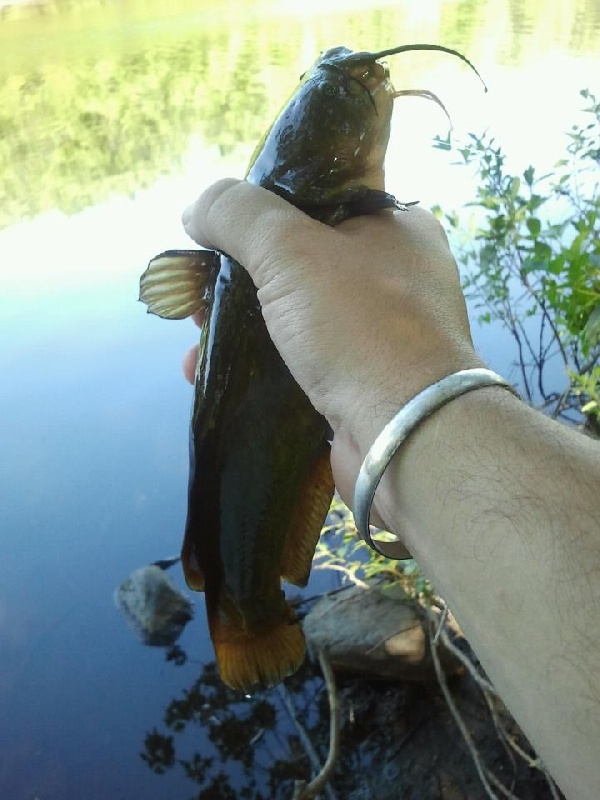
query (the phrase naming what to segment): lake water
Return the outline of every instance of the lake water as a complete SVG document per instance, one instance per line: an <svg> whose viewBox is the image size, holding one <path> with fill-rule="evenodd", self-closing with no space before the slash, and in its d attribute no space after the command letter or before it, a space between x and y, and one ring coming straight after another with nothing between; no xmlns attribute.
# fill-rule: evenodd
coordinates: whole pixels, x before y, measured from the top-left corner
<svg viewBox="0 0 600 800"><path fill-rule="evenodd" d="M176 764L158 776L141 757L148 732L165 730L164 714L170 703L190 689L203 669L209 683L212 652L206 633L202 595L194 596L196 615L179 642L189 658L181 667L165 660L164 650L145 648L134 639L113 604L112 592L131 570L178 551L184 521L187 474L187 430L191 391L180 375L180 357L198 335L191 322L170 323L146 316L137 299L137 281L150 256L167 247L190 246L178 223L181 209L215 178L242 174L252 148L295 82L321 49L336 45L373 50L414 41L438 43L461 50L477 65L491 89L487 95L462 62L440 54L414 53L389 60L397 88L428 88L442 97L452 115L456 136L489 128L506 149L511 167L548 167L564 153L564 132L579 116L581 87L600 91L600 4L595 0L476 0L368 2L244 2L81 1L2 9L0 17L0 539L0 797L15 800L148 798L229 797L224 786L197 795L220 769L237 787L252 782L237 759L195 770ZM410 99L398 103L387 168L388 188L400 198L460 210L473 193L473 176L451 164L452 156L431 147L432 137L448 132L445 118L433 104ZM169 727L179 758L216 756L214 720L200 718L181 733ZM486 327L475 331L476 343L493 368L511 374L511 340ZM252 748L263 764L251 797L258 797L268 764L286 756L285 723L271 737L262 736ZM308 591L329 585L321 576Z"/></svg>

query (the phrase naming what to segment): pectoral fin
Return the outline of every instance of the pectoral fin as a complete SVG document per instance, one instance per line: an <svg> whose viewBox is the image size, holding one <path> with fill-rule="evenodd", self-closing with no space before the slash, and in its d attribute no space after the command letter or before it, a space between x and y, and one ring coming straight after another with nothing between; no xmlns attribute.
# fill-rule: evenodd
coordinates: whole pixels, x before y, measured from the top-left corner
<svg viewBox="0 0 600 800"><path fill-rule="evenodd" d="M204 308L207 287L219 264L219 256L215 251L197 250L168 250L152 259L140 279L140 301L146 305L149 312L168 319L182 319L191 315Z"/></svg>
<svg viewBox="0 0 600 800"><path fill-rule="evenodd" d="M281 577L289 582L299 586L305 586L309 578L313 557L323 524L329 509L335 487L330 465L330 444L326 441L317 459L310 479L300 494L290 522L290 528L287 536L281 564Z"/></svg>

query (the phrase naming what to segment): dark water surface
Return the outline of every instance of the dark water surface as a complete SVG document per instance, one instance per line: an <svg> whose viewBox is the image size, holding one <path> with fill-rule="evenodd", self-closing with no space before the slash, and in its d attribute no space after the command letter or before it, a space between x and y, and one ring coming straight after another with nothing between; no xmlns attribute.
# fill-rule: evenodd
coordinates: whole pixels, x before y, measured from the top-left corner
<svg viewBox="0 0 600 800"><path fill-rule="evenodd" d="M485 97L473 75L455 60L419 53L391 63L397 86L431 89L442 96L452 113L457 132L493 128L516 166L552 164L562 153L563 135L580 107L579 88L598 88L600 17L597 2L455 2L338 3L302 4L304 14L286 3L123 2L111 1L5 9L0 24L0 402L0 799L189 798L210 782L206 776L222 770L238 786L251 784L238 760L194 770L176 764L159 777L140 756L148 731L165 731L164 710L203 674L211 687L214 715L173 734L178 758L214 755L221 710L232 698L214 697L202 594L193 597L197 615L179 642L189 658L181 667L165 660L165 652L138 644L113 605L112 592L131 570L178 551L184 522L187 475L187 429L191 391L180 376L180 357L197 335L191 322L169 323L146 316L137 299L137 280L149 257L163 248L189 245L179 226L179 212L209 181L225 175L242 175L249 153L300 74L323 48L340 44L369 50L409 41L435 41L466 52L489 81L491 92ZM446 133L445 120L432 105L408 99L398 111L388 164L388 186L402 199L459 208L468 200L473 180L430 146L433 135ZM263 782L267 765L289 756L289 725L279 703L276 730L259 738L251 750L262 760L255 779ZM495 368L508 373L514 356L499 331L488 328L476 332L479 347ZM320 573L309 588L311 592L334 584ZM223 784L206 797L229 797Z"/></svg>

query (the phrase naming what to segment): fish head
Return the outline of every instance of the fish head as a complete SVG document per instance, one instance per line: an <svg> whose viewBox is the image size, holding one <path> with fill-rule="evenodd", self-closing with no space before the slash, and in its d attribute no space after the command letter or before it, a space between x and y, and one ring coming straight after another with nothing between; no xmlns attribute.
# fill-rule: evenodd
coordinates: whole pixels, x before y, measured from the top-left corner
<svg viewBox="0 0 600 800"><path fill-rule="evenodd" d="M390 79L390 72L386 63L378 61L371 53L354 53L346 48L340 47L325 51L314 65L315 83L319 86L321 95L321 115L325 107L328 122L327 134L333 150L338 154L340 176L350 183L359 183L373 189L384 189L384 161L389 140L395 90Z"/></svg>
<svg viewBox="0 0 600 800"><path fill-rule="evenodd" d="M323 52L308 71L301 76L300 83L254 152L246 178L290 199L298 206L338 204L359 191L381 192L384 188L384 161L389 138L394 99L403 96L419 96L435 102L448 114L441 100L432 92L420 89L395 91L383 57L419 50L443 52L457 57L467 64L484 83L474 65L460 52L435 44L407 44L376 52L354 52L344 47L334 47Z"/></svg>
<svg viewBox="0 0 600 800"><path fill-rule="evenodd" d="M324 51L302 77L299 85L257 148L247 176L248 180L294 197L297 202L325 203L358 186L376 190L384 189L384 162L390 131L394 94L387 65L367 53L354 53L343 46Z"/></svg>

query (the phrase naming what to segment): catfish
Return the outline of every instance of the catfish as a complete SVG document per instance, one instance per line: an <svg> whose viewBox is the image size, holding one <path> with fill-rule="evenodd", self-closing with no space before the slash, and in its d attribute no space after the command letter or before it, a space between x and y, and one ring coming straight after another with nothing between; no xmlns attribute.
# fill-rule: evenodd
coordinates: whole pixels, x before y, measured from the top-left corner
<svg viewBox="0 0 600 800"><path fill-rule="evenodd" d="M207 617L221 678L230 687L246 691L275 685L300 667L306 653L302 629L282 590L281 579L302 587L307 583L317 542L335 489L330 463L330 428L291 375L267 332L254 284L243 267L226 254L203 250L168 250L153 258L140 280L140 298L150 312L169 319L181 319L202 310L204 317L196 373L190 439L190 469L187 518L181 558L188 587L205 593ZM334 226L353 216L389 209L408 209L384 189L384 170L394 99L411 94L444 104L427 90L394 90L387 65L378 59L408 50L437 50L457 56L478 72L462 54L439 45L415 44L372 53L336 47L323 52L308 71L254 151L245 180L272 191L323 224Z"/></svg>

